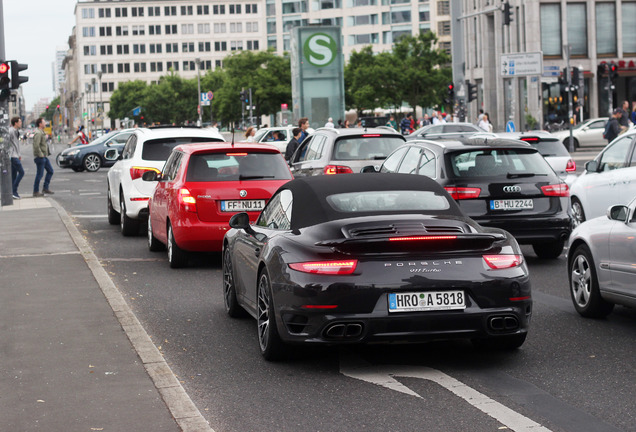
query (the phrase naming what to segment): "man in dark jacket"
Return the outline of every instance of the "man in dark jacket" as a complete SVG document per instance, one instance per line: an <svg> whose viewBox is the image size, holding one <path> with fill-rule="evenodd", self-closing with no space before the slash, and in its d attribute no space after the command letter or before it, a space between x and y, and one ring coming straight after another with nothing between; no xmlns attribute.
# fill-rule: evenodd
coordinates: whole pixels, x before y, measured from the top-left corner
<svg viewBox="0 0 636 432"><path fill-rule="evenodd" d="M620 119L622 115L622 111L620 108L616 108L613 112L612 116L609 120L605 130L604 137L609 143L615 139L619 134L621 130L621 127L619 123Z"/></svg>
<svg viewBox="0 0 636 432"><path fill-rule="evenodd" d="M299 145L299 139L302 132L302 128L293 128L292 131L293 138L288 142L285 153L285 159L287 160L288 164Z"/></svg>

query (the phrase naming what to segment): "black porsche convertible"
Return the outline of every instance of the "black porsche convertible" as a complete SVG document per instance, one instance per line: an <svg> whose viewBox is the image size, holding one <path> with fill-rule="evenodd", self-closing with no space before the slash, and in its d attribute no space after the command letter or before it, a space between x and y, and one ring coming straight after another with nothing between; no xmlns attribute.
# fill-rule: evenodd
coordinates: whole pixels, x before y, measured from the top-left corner
<svg viewBox="0 0 636 432"><path fill-rule="evenodd" d="M506 231L481 226L466 216L447 192L436 182L426 177L400 174L351 174L294 179L282 186L269 201L254 225L250 225L248 215L242 212L233 216L223 244L223 283L226 312L232 317L248 314L256 319L261 353L268 360L281 359L293 343L332 344L419 342L439 339L466 338L481 346L509 349L519 348L526 340L532 309L531 290L527 267L517 242Z"/></svg>

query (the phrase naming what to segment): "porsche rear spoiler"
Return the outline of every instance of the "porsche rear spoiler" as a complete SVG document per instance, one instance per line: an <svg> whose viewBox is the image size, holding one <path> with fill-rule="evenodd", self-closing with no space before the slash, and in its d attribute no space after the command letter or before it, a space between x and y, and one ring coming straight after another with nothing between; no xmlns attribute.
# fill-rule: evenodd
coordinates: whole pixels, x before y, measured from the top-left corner
<svg viewBox="0 0 636 432"><path fill-rule="evenodd" d="M497 233L490 233L472 234L442 234L426 235L349 238L330 240L326 240L315 243L316 246L325 246L332 247L341 252L346 253L381 254L383 253L418 252L453 253L485 251L491 249L495 243L506 239L505 235Z"/></svg>

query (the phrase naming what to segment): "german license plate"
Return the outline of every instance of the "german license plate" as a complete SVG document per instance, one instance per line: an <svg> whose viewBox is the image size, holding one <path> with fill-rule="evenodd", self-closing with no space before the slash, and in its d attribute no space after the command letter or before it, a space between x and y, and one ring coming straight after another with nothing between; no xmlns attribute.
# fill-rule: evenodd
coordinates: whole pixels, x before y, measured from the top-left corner
<svg viewBox="0 0 636 432"><path fill-rule="evenodd" d="M434 291L420 292L398 293L390 293L388 298L389 308L389 312L404 312L425 311L466 309L465 294L463 290L456 290L454 291Z"/></svg>
<svg viewBox="0 0 636 432"><path fill-rule="evenodd" d="M509 199L507 200L490 200L490 210L522 210L533 209L533 199Z"/></svg>
<svg viewBox="0 0 636 432"><path fill-rule="evenodd" d="M221 202L221 211L226 212L258 211L260 211L264 208L265 204L265 200L225 200Z"/></svg>

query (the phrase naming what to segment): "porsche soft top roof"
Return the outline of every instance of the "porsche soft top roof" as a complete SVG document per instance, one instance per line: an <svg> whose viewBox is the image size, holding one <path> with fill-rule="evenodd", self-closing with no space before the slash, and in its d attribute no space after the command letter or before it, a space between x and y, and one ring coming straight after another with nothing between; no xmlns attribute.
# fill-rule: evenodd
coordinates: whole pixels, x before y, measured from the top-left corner
<svg viewBox="0 0 636 432"><path fill-rule="evenodd" d="M384 173L364 173L358 174L326 175L294 179L279 188L278 192L285 189L292 191L294 198L292 206L292 214L291 229L298 229L334 220L356 217L377 215L377 213L366 213L362 212L350 213L339 212L329 205L326 198L331 195L356 192L410 190L432 191L447 197L450 206L447 210L431 211L405 211L397 208L390 212L382 212L382 215L393 214L419 214L442 215L465 217L458 205L436 181L424 176L404 174Z"/></svg>

